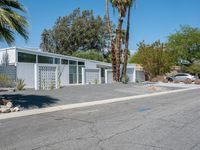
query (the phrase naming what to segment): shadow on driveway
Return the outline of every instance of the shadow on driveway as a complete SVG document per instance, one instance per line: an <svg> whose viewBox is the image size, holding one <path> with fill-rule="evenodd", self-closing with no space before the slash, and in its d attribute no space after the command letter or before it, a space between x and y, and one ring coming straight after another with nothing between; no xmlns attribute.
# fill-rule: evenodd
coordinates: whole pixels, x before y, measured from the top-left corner
<svg viewBox="0 0 200 150"><path fill-rule="evenodd" d="M60 100L56 99L52 98L52 97L41 95L25 95L21 94L11 95L11 94L9 95L5 94L7 95L2 95L1 97L6 99L11 100L14 106L20 105L22 107L26 109L35 108L41 108L45 107L50 106L58 102Z"/></svg>

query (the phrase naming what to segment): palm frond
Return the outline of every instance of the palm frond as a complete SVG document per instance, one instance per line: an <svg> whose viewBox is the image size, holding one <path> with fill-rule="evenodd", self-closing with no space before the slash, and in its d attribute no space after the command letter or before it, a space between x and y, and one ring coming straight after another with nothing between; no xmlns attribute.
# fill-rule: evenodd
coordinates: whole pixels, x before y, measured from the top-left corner
<svg viewBox="0 0 200 150"><path fill-rule="evenodd" d="M2 40L6 41L9 45L13 43L15 40L14 36L15 34L16 33L23 37L27 42L28 39L28 34L27 30L28 26L28 23L25 17L21 15L17 12L16 11L26 12L24 7L18 1L14 0L1 0L0 3L0 40Z"/></svg>

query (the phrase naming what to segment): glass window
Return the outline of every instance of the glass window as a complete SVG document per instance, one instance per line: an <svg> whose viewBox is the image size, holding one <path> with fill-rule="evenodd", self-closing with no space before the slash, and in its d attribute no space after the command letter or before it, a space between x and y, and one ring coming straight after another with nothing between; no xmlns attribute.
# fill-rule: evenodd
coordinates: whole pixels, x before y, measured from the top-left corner
<svg viewBox="0 0 200 150"><path fill-rule="evenodd" d="M62 59L61 62L63 64L68 64L68 60L66 59Z"/></svg>
<svg viewBox="0 0 200 150"><path fill-rule="evenodd" d="M55 58L55 64L60 64L60 59L59 58Z"/></svg>
<svg viewBox="0 0 200 150"><path fill-rule="evenodd" d="M82 68L84 68L84 66L78 66L78 79L79 79L78 83L82 83Z"/></svg>
<svg viewBox="0 0 200 150"><path fill-rule="evenodd" d="M75 61L69 60L69 64L72 65L77 65L77 62Z"/></svg>
<svg viewBox="0 0 200 150"><path fill-rule="evenodd" d="M86 64L83 62L78 62L78 65L80 65L84 66Z"/></svg>
<svg viewBox="0 0 200 150"><path fill-rule="evenodd" d="M30 54L26 53L18 52L18 62L23 62L32 63L36 63L36 55L32 54Z"/></svg>
<svg viewBox="0 0 200 150"><path fill-rule="evenodd" d="M78 83L77 82L77 66L69 66L69 83L72 84Z"/></svg>
<svg viewBox="0 0 200 150"><path fill-rule="evenodd" d="M53 58L51 57L42 56L38 56L38 63L42 63L53 64Z"/></svg>

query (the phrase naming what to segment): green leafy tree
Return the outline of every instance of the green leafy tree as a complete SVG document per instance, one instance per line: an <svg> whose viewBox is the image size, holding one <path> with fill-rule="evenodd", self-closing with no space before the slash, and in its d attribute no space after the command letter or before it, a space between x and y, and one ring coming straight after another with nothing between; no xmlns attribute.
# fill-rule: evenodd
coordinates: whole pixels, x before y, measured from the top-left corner
<svg viewBox="0 0 200 150"><path fill-rule="evenodd" d="M15 41L15 32L20 35L26 40L28 39L28 33L27 31L28 23L25 17L19 14L20 12L24 13L26 12L25 9L22 4L21 4L16 0L0 0L0 40L2 41L6 41L6 43L10 45L11 44Z"/></svg>
<svg viewBox="0 0 200 150"><path fill-rule="evenodd" d="M198 76L200 75L200 62L194 62L192 65L188 66L185 67L186 72L188 72L192 74L194 74Z"/></svg>
<svg viewBox="0 0 200 150"><path fill-rule="evenodd" d="M140 63L138 59L139 55L139 52L138 51L134 53L135 54L131 56L129 62L130 63L135 64L139 64Z"/></svg>
<svg viewBox="0 0 200 150"><path fill-rule="evenodd" d="M66 16L58 18L53 28L48 30L46 29L43 31L41 39L42 40L41 44L41 48L46 51L55 52L55 53L72 55L74 52L79 51L86 51L92 49L99 52L104 50L107 46L107 44L109 40L108 32L106 27L106 23L105 19L99 16L95 17L93 13L93 11L87 10L85 10L81 12L80 9L75 9L72 13Z"/></svg>
<svg viewBox="0 0 200 150"><path fill-rule="evenodd" d="M139 43L138 46L138 51L135 55L135 60L142 65L145 71L149 76L151 78L155 77L158 75L162 75L170 71L171 67L173 64L171 60L172 60L170 52L166 50L165 45L159 41L157 41L152 44L146 44L143 42Z"/></svg>
<svg viewBox="0 0 200 150"><path fill-rule="evenodd" d="M199 28L195 28L188 26L181 26L179 30L175 33L170 35L168 38L167 46L170 51L172 52L172 56L174 57L174 61L176 64L180 64L180 62L188 62L191 64L197 60L200 59L200 30Z"/></svg>
<svg viewBox="0 0 200 150"><path fill-rule="evenodd" d="M95 50L89 50L87 51L77 51L73 53L73 56L86 59L94 60L99 61L103 61L101 62L106 61L103 54L104 53L98 52Z"/></svg>

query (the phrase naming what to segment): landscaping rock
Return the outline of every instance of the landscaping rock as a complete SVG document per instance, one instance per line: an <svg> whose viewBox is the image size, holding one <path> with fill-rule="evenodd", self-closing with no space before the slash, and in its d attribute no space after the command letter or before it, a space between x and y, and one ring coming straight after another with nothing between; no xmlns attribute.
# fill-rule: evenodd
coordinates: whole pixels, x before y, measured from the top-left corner
<svg viewBox="0 0 200 150"><path fill-rule="evenodd" d="M192 84L192 80L191 79L187 79L183 82L186 84Z"/></svg>
<svg viewBox="0 0 200 150"><path fill-rule="evenodd" d="M163 83L168 83L168 81L169 80L165 79L164 78Z"/></svg>
<svg viewBox="0 0 200 150"><path fill-rule="evenodd" d="M194 83L198 85L200 85L200 79L197 79L197 81L196 79Z"/></svg>
<svg viewBox="0 0 200 150"><path fill-rule="evenodd" d="M0 99L0 105L5 105L5 107L7 103L11 101L4 99Z"/></svg>
<svg viewBox="0 0 200 150"><path fill-rule="evenodd" d="M8 108L12 108L13 106L12 102L7 102L6 107Z"/></svg>
<svg viewBox="0 0 200 150"><path fill-rule="evenodd" d="M7 113L11 112L11 109L9 108L0 108L0 112L3 113Z"/></svg>
<svg viewBox="0 0 200 150"><path fill-rule="evenodd" d="M17 112L21 110L20 109L19 107L14 107L13 110L13 112Z"/></svg>
<svg viewBox="0 0 200 150"><path fill-rule="evenodd" d="M165 79L165 77L160 75L156 77L159 82L163 82Z"/></svg>

